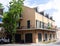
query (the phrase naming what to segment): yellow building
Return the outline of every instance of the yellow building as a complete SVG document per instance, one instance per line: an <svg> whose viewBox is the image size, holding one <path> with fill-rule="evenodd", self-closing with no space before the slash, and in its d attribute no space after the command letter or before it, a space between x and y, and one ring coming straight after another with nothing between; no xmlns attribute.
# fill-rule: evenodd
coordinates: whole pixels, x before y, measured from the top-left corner
<svg viewBox="0 0 60 46"><path fill-rule="evenodd" d="M37 8L35 8L23 7L23 11L21 15L23 16L20 16L20 21L18 26L19 26L17 30L17 33L15 37L16 37L16 41L19 42L19 40L26 43L36 43L44 41L47 41L52 40L50 41L56 40L56 33L55 26L56 28L55 23L55 22L52 17L49 17L48 14L44 15L44 12L39 12L38 13Z"/></svg>

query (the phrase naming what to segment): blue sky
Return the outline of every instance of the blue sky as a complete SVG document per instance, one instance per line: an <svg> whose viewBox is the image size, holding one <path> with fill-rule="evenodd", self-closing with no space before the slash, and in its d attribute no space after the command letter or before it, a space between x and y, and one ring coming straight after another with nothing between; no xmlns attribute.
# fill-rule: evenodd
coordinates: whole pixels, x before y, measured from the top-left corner
<svg viewBox="0 0 60 46"><path fill-rule="evenodd" d="M40 0L26 0L24 1L30 3L27 5L31 5L36 4L34 5L44 4L52 0L42 0L44 1Z"/></svg>
<svg viewBox="0 0 60 46"><path fill-rule="evenodd" d="M24 3L25 6L32 7L36 7L37 6L39 10L39 11L43 11L44 9L45 13L49 13L50 16L54 16L53 17L56 22L56 26L57 24L59 28L60 26L60 20L59 22L60 18L60 0L25 0ZM10 0L0 0L0 4L1 2L5 8L4 12L5 11L9 10L8 9L7 6L9 5L9 1L12 1Z"/></svg>

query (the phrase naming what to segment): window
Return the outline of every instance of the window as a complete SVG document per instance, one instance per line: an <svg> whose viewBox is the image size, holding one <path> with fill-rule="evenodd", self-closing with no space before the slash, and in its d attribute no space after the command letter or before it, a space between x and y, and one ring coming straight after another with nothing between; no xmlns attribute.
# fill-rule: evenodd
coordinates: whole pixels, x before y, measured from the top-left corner
<svg viewBox="0 0 60 46"><path fill-rule="evenodd" d="M50 34L50 41L52 38L52 34Z"/></svg>
<svg viewBox="0 0 60 46"><path fill-rule="evenodd" d="M38 42L42 41L42 34L40 33L38 33Z"/></svg>
<svg viewBox="0 0 60 46"><path fill-rule="evenodd" d="M17 28L20 28L20 22L17 23Z"/></svg>
<svg viewBox="0 0 60 46"><path fill-rule="evenodd" d="M53 34L53 38L55 39L55 34Z"/></svg>
<svg viewBox="0 0 60 46"><path fill-rule="evenodd" d="M40 21L36 20L36 28L40 28Z"/></svg>
<svg viewBox="0 0 60 46"><path fill-rule="evenodd" d="M48 27L51 27L51 23L48 22Z"/></svg>
<svg viewBox="0 0 60 46"><path fill-rule="evenodd" d="M30 28L30 20L28 20L27 23L27 28Z"/></svg>
<svg viewBox="0 0 60 46"><path fill-rule="evenodd" d="M44 28L44 22L42 22L42 28Z"/></svg>
<svg viewBox="0 0 60 46"><path fill-rule="evenodd" d="M44 28L44 22L41 22L41 28Z"/></svg>
<svg viewBox="0 0 60 46"><path fill-rule="evenodd" d="M48 39L47 34L46 32L44 36L45 36L45 41L47 41L47 37Z"/></svg>
<svg viewBox="0 0 60 46"><path fill-rule="evenodd" d="M45 22L44 27L46 30L47 28L47 24Z"/></svg>
<svg viewBox="0 0 60 46"><path fill-rule="evenodd" d="M36 20L36 28L44 28L44 22L43 22Z"/></svg>
<svg viewBox="0 0 60 46"><path fill-rule="evenodd" d="M39 26L41 29L41 20Z"/></svg>

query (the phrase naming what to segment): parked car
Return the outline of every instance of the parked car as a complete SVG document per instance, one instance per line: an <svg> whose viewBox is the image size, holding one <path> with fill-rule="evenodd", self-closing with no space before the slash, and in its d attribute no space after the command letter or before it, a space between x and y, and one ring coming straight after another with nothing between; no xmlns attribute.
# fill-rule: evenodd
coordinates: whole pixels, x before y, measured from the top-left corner
<svg viewBox="0 0 60 46"><path fill-rule="evenodd" d="M10 40L5 38L0 38L0 44L5 44L10 43Z"/></svg>

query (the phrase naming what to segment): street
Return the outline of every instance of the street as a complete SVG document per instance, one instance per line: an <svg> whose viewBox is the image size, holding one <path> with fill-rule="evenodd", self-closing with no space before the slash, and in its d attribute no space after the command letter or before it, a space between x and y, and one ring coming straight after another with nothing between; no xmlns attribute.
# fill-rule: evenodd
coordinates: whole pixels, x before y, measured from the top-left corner
<svg viewBox="0 0 60 46"><path fill-rule="evenodd" d="M60 41L58 41L54 43L42 44L38 43L34 44L36 43L24 44L1 44L0 46L60 46Z"/></svg>

